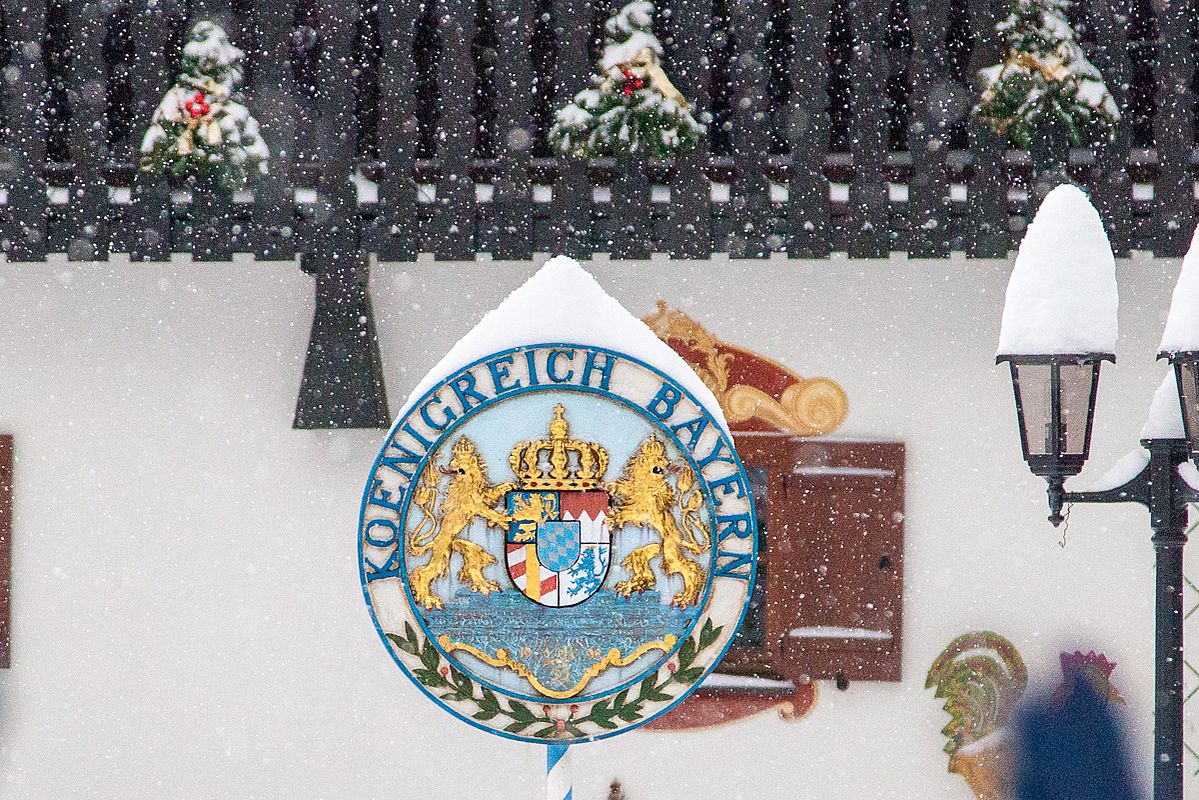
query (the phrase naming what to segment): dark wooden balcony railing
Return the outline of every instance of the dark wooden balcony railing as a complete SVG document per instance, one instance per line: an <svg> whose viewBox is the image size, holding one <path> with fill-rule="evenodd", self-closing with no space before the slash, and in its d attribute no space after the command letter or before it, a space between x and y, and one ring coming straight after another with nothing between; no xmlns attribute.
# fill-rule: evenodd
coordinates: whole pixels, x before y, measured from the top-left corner
<svg viewBox="0 0 1199 800"><path fill-rule="evenodd" d="M902 250L914 257L1004 257L1015 247L1030 213L1032 166L968 112L976 95L969 76L1000 58L994 25L1007 11L1003 0L663 0L657 22L671 77L714 120L700 148L675 160L632 167L556 157L544 142L552 110L585 83L599 48L598 34L611 6L599 0L162 0L3 0L0 4L0 187L0 240L8 261L41 260L54 251L82 261L127 252L134 260L161 260L181 251L203 262L246 252L260 259L295 259L316 278L317 314L296 421L298 425L383 425L387 416L366 288L367 253L404 262L426 251L439 260L528 259L537 251L638 259L660 251L685 260L712 256L821 258L836 250L867 259ZM1195 48L1188 2L1142 0L1087 0L1072 6L1073 23L1124 112L1113 143L1069 153L1070 175L1091 192L1122 255L1136 248L1169 257L1184 253L1195 223ZM246 97L272 150L271 175L248 192L192 191L135 169L137 144L156 103L170 84L188 24L197 18L218 18L247 55Z"/></svg>

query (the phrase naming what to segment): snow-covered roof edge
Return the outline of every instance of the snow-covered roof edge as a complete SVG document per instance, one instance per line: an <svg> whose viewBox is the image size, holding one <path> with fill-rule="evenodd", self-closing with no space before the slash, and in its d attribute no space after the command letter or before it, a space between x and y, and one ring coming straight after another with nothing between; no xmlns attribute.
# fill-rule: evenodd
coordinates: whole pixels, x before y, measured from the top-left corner
<svg viewBox="0 0 1199 800"><path fill-rule="evenodd" d="M399 411L396 419L404 417L426 392L461 369L493 353L516 347L547 343L564 343L611 348L651 365L671 377L709 411L728 434L729 426L715 396L685 360L653 333L651 329L604 291L594 277L572 258L558 255L552 258L494 309L489 312L420 380Z"/></svg>

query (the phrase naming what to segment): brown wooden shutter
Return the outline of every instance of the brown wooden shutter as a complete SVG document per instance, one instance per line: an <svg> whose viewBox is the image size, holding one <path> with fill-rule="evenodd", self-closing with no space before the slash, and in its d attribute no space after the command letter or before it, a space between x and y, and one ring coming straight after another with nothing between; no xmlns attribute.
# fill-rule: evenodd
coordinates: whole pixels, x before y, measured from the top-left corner
<svg viewBox="0 0 1199 800"><path fill-rule="evenodd" d="M766 469L766 512L760 568L762 577L764 642L741 642L725 661L732 670L766 672L800 682L822 679L899 681L902 637L904 447L901 443L823 441L766 433L736 435L738 451L748 468Z"/></svg>

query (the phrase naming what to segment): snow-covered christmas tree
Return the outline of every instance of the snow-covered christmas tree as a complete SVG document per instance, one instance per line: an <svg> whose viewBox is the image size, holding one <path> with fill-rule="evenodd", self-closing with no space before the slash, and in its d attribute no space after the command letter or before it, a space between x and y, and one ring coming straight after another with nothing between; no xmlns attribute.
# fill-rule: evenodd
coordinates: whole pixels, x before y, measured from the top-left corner
<svg viewBox="0 0 1199 800"><path fill-rule="evenodd" d="M975 110L1000 134L1016 147L1028 149L1040 129L1052 124L1063 128L1072 146L1086 146L1110 138L1121 114L1098 69L1088 60L1067 17L1068 0L1012 0L1011 14L996 27L1003 40L1005 57L1003 63L980 70L983 92Z"/></svg>
<svg viewBox="0 0 1199 800"><path fill-rule="evenodd" d="M605 22L606 41L596 74L591 77L592 87L578 92L573 100L557 111L549 134L551 142L560 152L581 157L618 156L666 157L690 150L707 129L692 116L690 104L668 79L660 64L662 47L652 32L654 5L646 0L633 0L618 10Z"/></svg>
<svg viewBox="0 0 1199 800"><path fill-rule="evenodd" d="M180 73L156 109L141 144L141 168L148 171L166 171L176 176L212 177L229 188L239 188L268 172L269 150L259 131L259 124L250 113L237 89L243 77L242 64L244 53L230 42L222 27L205 19L193 25L180 59Z"/></svg>

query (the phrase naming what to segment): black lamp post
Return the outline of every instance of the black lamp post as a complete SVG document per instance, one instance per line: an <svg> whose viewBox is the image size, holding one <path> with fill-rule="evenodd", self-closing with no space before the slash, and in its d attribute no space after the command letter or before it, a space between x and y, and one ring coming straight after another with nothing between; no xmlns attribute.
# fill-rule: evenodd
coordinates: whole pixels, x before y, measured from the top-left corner
<svg viewBox="0 0 1199 800"><path fill-rule="evenodd" d="M1101 362L1115 360L1112 353L1096 352L1076 354L999 354L997 362L1009 362L1024 458L1034 474L1045 478L1048 484L1049 520L1056 528L1064 519L1061 513L1064 503L1138 502L1148 508L1156 558L1155 715L1154 800L1183 800L1183 555L1188 517L1187 503L1199 502L1199 493L1184 480L1177 467L1193 457L1199 464L1199 342L1194 349L1162 352L1174 365L1182 424L1146 426L1153 434L1140 441L1148 453L1147 464L1134 478L1115 488L1099 491L1072 492L1064 488L1065 479L1080 472L1088 456ZM1178 302L1184 283L1181 279L1170 314L1187 312L1188 304ZM1085 294L1085 286L1066 287L1061 298ZM1199 248L1186 259L1199 269ZM1115 305L1110 308L1113 343ZM1155 397L1155 404L1163 399L1173 402L1172 396Z"/></svg>

